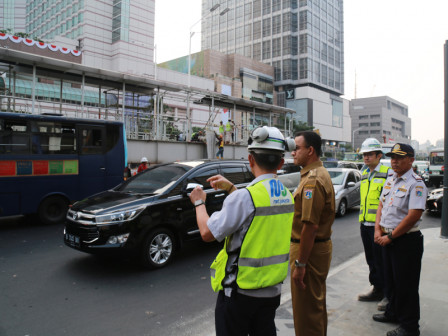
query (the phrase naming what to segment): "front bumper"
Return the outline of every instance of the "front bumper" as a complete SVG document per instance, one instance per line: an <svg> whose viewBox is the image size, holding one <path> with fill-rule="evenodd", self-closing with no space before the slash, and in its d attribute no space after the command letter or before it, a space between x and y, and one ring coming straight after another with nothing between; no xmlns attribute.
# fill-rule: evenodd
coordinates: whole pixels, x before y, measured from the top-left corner
<svg viewBox="0 0 448 336"><path fill-rule="evenodd" d="M129 234L126 242L122 243L117 242L113 244L108 241L111 236L119 236L130 232L128 225L123 223L110 225L104 225L100 226L96 225L85 225L75 222L67 220L64 232L64 244L72 248L88 253L106 253L104 254L115 253L116 251L125 252L129 252L135 249L133 242L133 235Z"/></svg>

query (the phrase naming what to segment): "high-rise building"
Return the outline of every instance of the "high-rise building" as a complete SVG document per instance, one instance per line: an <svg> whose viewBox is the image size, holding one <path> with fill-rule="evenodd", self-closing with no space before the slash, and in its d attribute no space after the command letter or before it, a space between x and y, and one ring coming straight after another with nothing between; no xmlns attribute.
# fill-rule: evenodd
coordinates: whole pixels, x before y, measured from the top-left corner
<svg viewBox="0 0 448 336"><path fill-rule="evenodd" d="M83 55L82 61L84 65L121 72L154 75L153 55L154 51L154 30L155 0L115 0L111 1L89 0L0 0L0 21L4 22L3 26L7 28L6 21L25 22L23 31L29 34L31 38L37 38L46 42L73 49L81 50ZM19 28L13 28L14 32L18 32Z"/></svg>
<svg viewBox="0 0 448 336"><path fill-rule="evenodd" d="M393 143L397 142L411 144L411 120L408 114L408 107L404 104L387 96L380 97L358 98L350 101L350 114L352 122L354 148L360 148L363 141L367 138L375 138L383 143Z"/></svg>
<svg viewBox="0 0 448 336"><path fill-rule="evenodd" d="M344 92L344 42L343 19L343 0L202 0L202 49L213 49L228 54L240 54L274 66L274 82L279 105L293 109L297 112L295 116L296 122L305 123L319 130L323 139L330 143L351 142L350 119L347 101L340 97Z"/></svg>
<svg viewBox="0 0 448 336"><path fill-rule="evenodd" d="M202 0L202 49L214 49L228 54L237 53L274 66L276 87L284 89L301 86L313 86L338 95L344 94L344 63L343 0ZM210 13L210 9L219 4L219 8ZM230 9L221 16L225 8Z"/></svg>
<svg viewBox="0 0 448 336"><path fill-rule="evenodd" d="M25 33L26 28L25 27L26 0L0 0L0 29L8 31L17 33L18 32Z"/></svg>

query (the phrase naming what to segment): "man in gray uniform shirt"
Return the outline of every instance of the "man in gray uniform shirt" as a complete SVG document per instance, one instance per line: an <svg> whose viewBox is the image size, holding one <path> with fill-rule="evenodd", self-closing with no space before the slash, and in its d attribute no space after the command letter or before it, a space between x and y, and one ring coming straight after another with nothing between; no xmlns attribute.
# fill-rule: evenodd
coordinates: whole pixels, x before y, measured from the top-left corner
<svg viewBox="0 0 448 336"><path fill-rule="evenodd" d="M399 327L388 332L386 336L420 336L419 325L420 314L419 295L419 284L423 251L423 236L419 229L419 223L424 210L427 196L427 190L422 178L413 172L412 167L414 160L414 151L412 147L406 144L397 143L386 156L391 157L391 164L394 174L387 179L382 192L376 217L374 241L384 247L384 269L386 281L390 287L390 301L384 314L374 314L373 319L378 322L399 322Z"/></svg>

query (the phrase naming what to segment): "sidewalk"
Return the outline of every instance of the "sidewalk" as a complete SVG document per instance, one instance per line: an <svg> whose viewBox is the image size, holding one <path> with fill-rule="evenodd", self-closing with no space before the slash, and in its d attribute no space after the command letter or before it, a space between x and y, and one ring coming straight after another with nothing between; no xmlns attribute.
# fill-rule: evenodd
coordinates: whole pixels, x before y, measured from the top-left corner
<svg viewBox="0 0 448 336"><path fill-rule="evenodd" d="M369 291L368 274L368 269L363 253L331 270L327 282L328 336L349 336L354 335L370 336L385 335L388 331L396 328L396 324L374 322L371 315L378 313L376 301L372 303L356 301L358 294ZM422 336L437 336L448 335L448 240L440 239L440 228L422 229L424 237L424 251L420 284L420 306L421 310L420 329ZM292 312L291 298L288 286L285 282L281 306L277 309L276 324L278 331L278 336L294 336L294 331Z"/></svg>

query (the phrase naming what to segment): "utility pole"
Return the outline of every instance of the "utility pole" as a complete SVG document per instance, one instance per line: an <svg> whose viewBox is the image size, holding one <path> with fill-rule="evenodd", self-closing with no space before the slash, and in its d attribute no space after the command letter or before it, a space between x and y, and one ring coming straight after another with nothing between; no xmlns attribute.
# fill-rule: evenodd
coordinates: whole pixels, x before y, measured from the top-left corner
<svg viewBox="0 0 448 336"><path fill-rule="evenodd" d="M444 48L444 122L445 120L444 127L444 168L447 169L448 145L448 40L446 40ZM446 171L444 171L443 184L443 195L442 210L441 237L448 239L448 177Z"/></svg>

